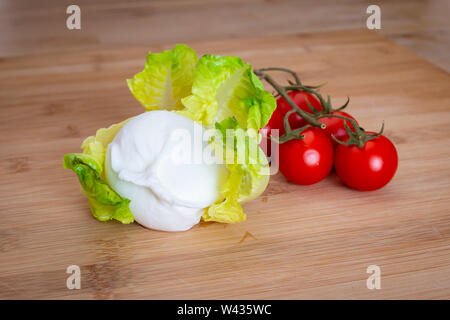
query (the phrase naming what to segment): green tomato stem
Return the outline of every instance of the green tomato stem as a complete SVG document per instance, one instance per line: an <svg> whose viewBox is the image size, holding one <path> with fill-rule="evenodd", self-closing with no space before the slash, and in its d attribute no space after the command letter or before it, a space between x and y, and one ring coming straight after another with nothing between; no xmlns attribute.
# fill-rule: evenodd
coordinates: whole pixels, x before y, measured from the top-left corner
<svg viewBox="0 0 450 320"><path fill-rule="evenodd" d="M359 127L356 121L351 118L334 114L331 112L340 111L348 106L350 99L348 96L346 102L340 107L336 109L332 109L331 99L328 94L326 102L321 94L314 89L320 88L324 84L317 86L307 86L302 84L297 73L286 68L276 67L271 67L254 70L255 74L270 84L276 91L278 96L282 96L292 108L284 117L283 121L284 123L285 134L278 139L278 143L283 143L292 139L301 139L305 138L301 134L304 130L310 127L317 127L325 130L326 125L318 121L323 118L330 117L340 118L344 120L344 126L349 138L346 142L338 140L333 134L332 137L337 143L344 145L355 145L360 148L364 147L365 143L376 138L382 134L384 129L384 121L379 132L375 134L367 134L363 128ZM296 90L303 91L313 95L318 98L323 110L317 110L306 97L306 102L312 113L308 113L299 108L289 96L286 92ZM281 86L270 76L265 71L280 71L288 73L294 78L295 83L288 79L289 86ZM294 112L301 116L308 124L301 128L293 130L289 123L289 116ZM352 125L353 129L350 128L347 121Z"/></svg>

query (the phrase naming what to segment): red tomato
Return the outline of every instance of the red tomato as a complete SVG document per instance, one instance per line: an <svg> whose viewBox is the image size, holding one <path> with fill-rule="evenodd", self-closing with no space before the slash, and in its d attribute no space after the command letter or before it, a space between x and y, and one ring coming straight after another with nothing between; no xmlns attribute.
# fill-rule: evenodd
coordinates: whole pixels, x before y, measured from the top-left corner
<svg viewBox="0 0 450 320"><path fill-rule="evenodd" d="M259 131L263 135L263 139L271 136L271 129L279 129L279 136L281 136L285 133L284 124L284 117L292 108L286 100L282 97L277 99L277 107L273 113L267 125ZM301 109L306 112L311 113L311 109L307 105L306 98L314 108L319 111L323 109L318 99L313 95L309 93L301 91L291 91L287 94L295 103ZM303 118L296 113L294 113L289 116L289 123L294 130L307 124ZM267 157L271 157L270 143L270 139L267 139L267 146L266 148L262 142L261 146Z"/></svg>
<svg viewBox="0 0 450 320"><path fill-rule="evenodd" d="M327 135L332 143L336 147L337 144L332 137L333 134L338 140L345 142L349 137L345 129L344 124L344 120L339 118L333 117L327 117L319 120L319 121L327 126L324 130ZM341 111L335 111L330 114L333 114L347 117L356 121L352 116L345 112ZM347 123L352 130L353 126L348 120Z"/></svg>
<svg viewBox="0 0 450 320"><path fill-rule="evenodd" d="M317 183L326 177L330 172L333 166L333 160L334 150L332 145L325 133L320 128L307 128L302 134L305 139L293 139L279 145L279 169L286 179L297 184L306 185Z"/></svg>
<svg viewBox="0 0 450 320"><path fill-rule="evenodd" d="M283 124L284 118L284 114L281 114L280 110L277 107L273 113L268 123L264 128L260 129L260 132L262 136L262 140L261 141L260 146L268 158L269 157L271 156L271 140L267 137L271 137L271 133L273 129L278 129L279 131L279 137L283 135L285 132Z"/></svg>
<svg viewBox="0 0 450 320"><path fill-rule="evenodd" d="M389 139L381 135L375 139L367 141L362 149L354 145L346 146L339 144L336 149L335 164L336 173L345 184L350 187L357 190L366 191L379 189L386 185L393 177L397 169L398 163L398 155L395 147Z"/></svg>
<svg viewBox="0 0 450 320"><path fill-rule="evenodd" d="M299 108L304 111L308 113L312 113L312 112L308 105L307 101L318 111L322 111L322 106L317 98L313 95L309 93L302 91L289 91L288 95ZM307 124L307 123L301 116L296 113L289 116L289 122L292 128L295 129L299 128ZM288 102L282 97L277 99L277 109L280 109L282 115L284 115L292 109Z"/></svg>

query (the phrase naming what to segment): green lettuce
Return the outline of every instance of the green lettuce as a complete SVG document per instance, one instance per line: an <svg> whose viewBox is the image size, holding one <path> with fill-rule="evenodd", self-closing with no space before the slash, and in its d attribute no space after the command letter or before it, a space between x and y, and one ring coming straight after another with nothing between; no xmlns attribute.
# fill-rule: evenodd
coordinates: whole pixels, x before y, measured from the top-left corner
<svg viewBox="0 0 450 320"><path fill-rule="evenodd" d="M265 90L261 82L254 74L251 66L237 57L225 57L214 55L205 55L198 59L195 51L185 45L176 45L173 50L148 54L144 70L127 80L128 86L134 96L148 111L162 109L171 110L200 123L207 127L215 127L217 134L212 140L216 156L224 161L229 172L228 178L220 187L220 200L206 209L202 220L229 223L244 221L246 217L240 204L258 197L265 189L269 179L269 168L266 157L258 145L260 136L257 131L266 125L276 107L275 98ZM67 154L64 159L64 167L75 171L87 197L94 217L101 221L114 219L126 223L133 222L133 217L129 209L129 200L121 197L107 184L104 173L104 165L107 146L127 120L108 128L98 130L95 136L89 137L82 144L83 153ZM245 161L239 161L238 155L244 155ZM228 133L230 140L226 139Z"/></svg>
<svg viewBox="0 0 450 320"><path fill-rule="evenodd" d="M104 171L104 163L107 146L113 139L119 130L126 122L127 120L119 124L114 125L108 128L103 128L97 131L96 136L89 137L82 143L83 153L73 153L65 155L63 163L64 168L73 170L77 175L83 190L88 199L91 211L94 217L100 221L116 220L125 224L132 223L134 219L129 207L130 200L123 198L119 195L105 182Z"/></svg>
<svg viewBox="0 0 450 320"><path fill-rule="evenodd" d="M195 70L191 94L181 100L185 108L178 112L187 117L200 122L207 126L212 126L215 122L219 122L231 116L235 117L238 123L245 129L250 129L257 130L265 126L269 120L276 106L275 99L269 92L265 91L261 82L252 71L251 65L244 63L239 57L223 57L215 55L204 55L200 59Z"/></svg>
<svg viewBox="0 0 450 320"><path fill-rule="evenodd" d="M234 144L230 146L216 138L216 156L221 147L223 158L230 173L228 178L220 189L222 199L208 208L202 218L206 221L214 221L228 223L244 221L246 217L240 203L253 199L263 192L269 181L269 167L266 158L258 145L259 139L258 130L266 125L276 107L275 99L269 92L265 91L261 82L253 72L252 67L237 57L224 57L216 55L204 55L199 60L195 71L191 94L181 100L185 108L177 112L206 126L213 126L225 137L227 129L233 136ZM237 163L237 154L245 155L245 163ZM231 147L234 152L231 159L226 156L227 152ZM249 155L250 146L255 146L253 155ZM241 135L245 135L245 139L238 139Z"/></svg>
<svg viewBox="0 0 450 320"><path fill-rule="evenodd" d="M265 155L254 138L246 133L234 117L230 117L220 122L215 123L216 135L214 140L216 156L221 155L230 173L228 178L220 189L221 200L210 206L202 217L203 221L215 221L225 223L231 223L244 221L246 216L240 203L251 200L263 192L267 185L269 178L269 166Z"/></svg>
<svg viewBox="0 0 450 320"><path fill-rule="evenodd" d="M127 80L128 87L138 101L148 110L156 110L160 109L175 110L182 108L181 99L187 96L191 90L194 70L197 62L197 56L194 50L183 44L177 44L173 50L169 50L159 53L155 53L149 52L147 58L145 66L143 71L137 74L131 79Z"/></svg>

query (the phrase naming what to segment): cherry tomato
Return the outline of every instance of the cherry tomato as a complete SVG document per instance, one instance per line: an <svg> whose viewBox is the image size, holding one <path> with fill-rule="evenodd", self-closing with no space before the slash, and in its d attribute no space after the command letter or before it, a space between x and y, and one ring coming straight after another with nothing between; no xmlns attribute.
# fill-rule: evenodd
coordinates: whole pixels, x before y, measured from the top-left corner
<svg viewBox="0 0 450 320"><path fill-rule="evenodd" d="M289 91L288 95L295 104L302 110L308 113L312 113L312 112L308 105L307 101L318 111L322 111L322 106L319 100L313 95L307 92L301 91ZM289 116L289 123L293 129L299 128L307 124L307 123L301 116L296 113L294 113ZM284 115L292 109L288 102L282 97L277 99L277 109L280 109L282 115Z"/></svg>
<svg viewBox="0 0 450 320"><path fill-rule="evenodd" d="M332 134L339 140L344 142L348 140L349 136L344 126L344 120L339 118L333 117L325 117L318 121L326 125L325 132L334 146L336 147L338 143L332 138ZM347 117L356 121L352 116L345 112L341 111L335 111L330 113L333 114ZM348 120L347 123L352 130L353 126Z"/></svg>
<svg viewBox="0 0 450 320"><path fill-rule="evenodd" d="M282 97L277 99L277 107L273 113L267 125L259 131L267 141L266 146L261 142L261 147L267 156L271 157L270 143L270 139L266 139L271 136L271 129L279 129L279 136L281 136L285 133L284 124L284 117L292 108L286 100ZM311 114L311 110L306 102L306 98L314 108L319 111L323 109L318 99L313 95L309 93L301 91L289 91L288 95L300 109ZM297 129L307 124L307 122L300 116L296 113L294 113L289 116L289 123L292 129Z"/></svg>
<svg viewBox="0 0 450 320"><path fill-rule="evenodd" d="M334 150L332 145L328 138L321 128L307 128L302 134L305 139L293 139L279 145L279 169L286 179L297 184L306 185L317 183L326 177L330 172L333 166L333 162Z"/></svg>
<svg viewBox="0 0 450 320"><path fill-rule="evenodd" d="M398 164L398 155L395 147L389 139L382 135L374 139L367 141L362 149L354 145L346 146L339 144L336 149L335 162L335 166L336 172L340 179L348 186L357 190L366 191L379 189L386 185L394 177Z"/></svg>
<svg viewBox="0 0 450 320"><path fill-rule="evenodd" d="M284 118L284 114L281 114L281 112L277 107L273 113L267 125L263 128L261 128L259 132L261 133L262 137L261 141L260 146L268 158L271 156L271 140L268 138L272 136L271 135L273 129L278 129L279 131L278 137L282 136L285 132L283 124Z"/></svg>

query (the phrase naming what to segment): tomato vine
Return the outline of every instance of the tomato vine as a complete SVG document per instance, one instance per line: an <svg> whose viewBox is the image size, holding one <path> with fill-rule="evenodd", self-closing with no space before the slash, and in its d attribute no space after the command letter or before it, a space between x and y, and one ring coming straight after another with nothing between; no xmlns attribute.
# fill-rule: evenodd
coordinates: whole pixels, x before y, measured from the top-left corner
<svg viewBox="0 0 450 320"><path fill-rule="evenodd" d="M332 138L338 143L344 145L355 145L362 149L367 141L375 139L383 133L384 127L384 123L378 133L367 133L354 119L333 113L345 109L351 100L348 96L346 102L338 108L333 109L330 96L328 95L326 101L323 97L317 90L324 85L314 86L308 86L301 83L300 78L297 73L287 68L276 67L262 68L254 70L254 73L261 79L271 85L276 92L275 97L282 96L293 109L286 113L284 117L284 125L285 133L276 140L281 144L293 139L303 139L302 131L310 127L317 127L322 129L326 129L326 124L319 122L320 119L332 117L343 119L345 129L349 137L348 141L342 141L338 139L332 134ZM299 107L291 98L288 94L289 91L305 91L317 97L323 109L317 110L306 98L306 101L311 113L306 112ZM279 71L289 74L294 80L288 79L288 85L284 86L279 83L268 73L272 71ZM299 128L292 129L288 119L292 113L296 113L304 119L308 124ZM352 128L347 124L350 123Z"/></svg>

